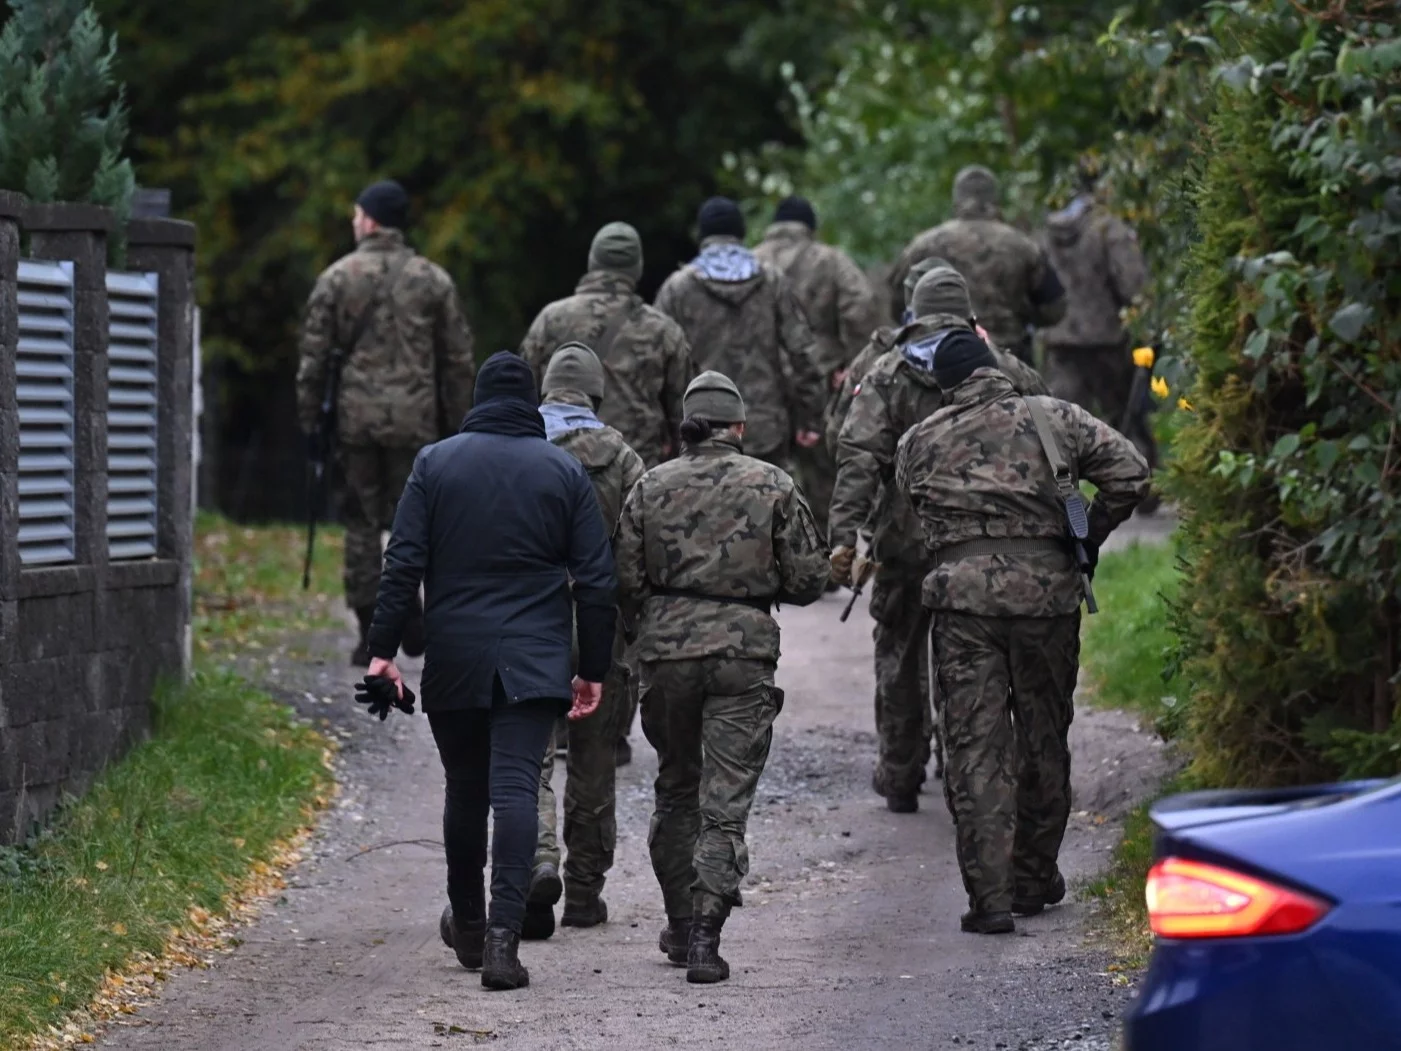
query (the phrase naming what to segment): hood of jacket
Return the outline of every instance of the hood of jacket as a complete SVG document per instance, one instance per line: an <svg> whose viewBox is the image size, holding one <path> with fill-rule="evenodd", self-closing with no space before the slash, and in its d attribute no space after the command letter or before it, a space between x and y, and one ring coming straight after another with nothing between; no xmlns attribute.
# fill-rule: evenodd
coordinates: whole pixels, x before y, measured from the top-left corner
<svg viewBox="0 0 1401 1051"><path fill-rule="evenodd" d="M1095 203L1093 197L1082 195L1073 199L1067 207L1050 215L1047 220L1046 227L1048 238L1056 247L1069 247L1078 242L1090 223Z"/></svg>
<svg viewBox="0 0 1401 1051"><path fill-rule="evenodd" d="M749 298L763 283L763 266L751 250L732 237L718 236L705 239L698 255L690 264L691 271L705 290L713 296L727 303L737 306Z"/></svg>
<svg viewBox="0 0 1401 1051"><path fill-rule="evenodd" d="M902 357L901 367L921 386L937 388L933 373L933 355L942 336L955 329L972 330L968 320L947 314L934 314L917 319L896 332L895 340Z"/></svg>

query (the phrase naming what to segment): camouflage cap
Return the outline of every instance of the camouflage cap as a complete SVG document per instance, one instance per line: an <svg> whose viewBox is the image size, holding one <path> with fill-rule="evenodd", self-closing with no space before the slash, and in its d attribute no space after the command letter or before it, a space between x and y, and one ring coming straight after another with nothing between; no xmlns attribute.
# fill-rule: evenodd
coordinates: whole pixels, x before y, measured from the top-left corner
<svg viewBox="0 0 1401 1051"><path fill-rule="evenodd" d="M937 267L952 268L952 264L942 257L932 255L913 264L905 278L903 285L904 306L908 307L912 306L913 294L916 286L924 275Z"/></svg>
<svg viewBox="0 0 1401 1051"><path fill-rule="evenodd" d="M737 423L746 421L746 409L741 395L736 385L727 376L712 370L701 373L688 386L683 399L683 409L685 416L720 423Z"/></svg>
<svg viewBox="0 0 1401 1051"><path fill-rule="evenodd" d="M590 249L588 265L590 270L609 270L625 274L636 280L641 278L643 270L643 250L640 236L633 226L624 222L612 222L601 228L595 236Z"/></svg>
<svg viewBox="0 0 1401 1051"><path fill-rule="evenodd" d="M971 318L973 314L969 293L965 279L953 267L934 267L918 281L910 301L911 308L916 318L939 314L953 315L962 318Z"/></svg>
<svg viewBox="0 0 1401 1051"><path fill-rule="evenodd" d="M996 216L999 211L1000 186L997 177L988 168L978 165L969 165L957 172L953 188L953 202L956 215L966 218Z"/></svg>
<svg viewBox="0 0 1401 1051"><path fill-rule="evenodd" d="M541 393L548 394L557 390L574 390L600 400L605 396L605 373L601 362L591 348L577 341L571 341L560 346L551 357L542 380Z"/></svg>

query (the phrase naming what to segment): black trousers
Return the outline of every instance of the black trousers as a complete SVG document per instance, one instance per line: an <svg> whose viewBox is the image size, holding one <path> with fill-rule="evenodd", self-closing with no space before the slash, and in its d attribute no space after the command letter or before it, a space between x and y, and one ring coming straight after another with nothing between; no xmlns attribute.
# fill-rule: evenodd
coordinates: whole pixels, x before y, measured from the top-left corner
<svg viewBox="0 0 1401 1051"><path fill-rule="evenodd" d="M498 684L491 707L427 713L447 778L443 825L448 875L448 897L459 924L488 920L488 924L520 932L538 833L537 806L542 757L554 722L563 709L562 701L542 699L508 703ZM488 810L493 811L491 902L488 916L484 888Z"/></svg>

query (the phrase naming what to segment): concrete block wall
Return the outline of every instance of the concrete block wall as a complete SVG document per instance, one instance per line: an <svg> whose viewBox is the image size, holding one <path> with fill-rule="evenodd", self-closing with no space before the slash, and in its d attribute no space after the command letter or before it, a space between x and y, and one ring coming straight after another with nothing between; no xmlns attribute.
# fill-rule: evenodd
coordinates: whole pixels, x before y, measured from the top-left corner
<svg viewBox="0 0 1401 1051"><path fill-rule="evenodd" d="M191 414L194 227L174 220L134 220L127 229L128 268L160 274L158 330L158 469L157 556L137 561L110 561L107 542L107 244L113 217L106 210L86 205L29 205L16 195L0 193L0 492L0 843L23 839L68 794L79 794L103 768L148 733L151 692L160 677L180 677L188 672L192 581ZM70 261L74 264L75 559L72 565L22 567L17 550L19 425L14 364L17 347L17 268L24 239L31 258Z"/></svg>

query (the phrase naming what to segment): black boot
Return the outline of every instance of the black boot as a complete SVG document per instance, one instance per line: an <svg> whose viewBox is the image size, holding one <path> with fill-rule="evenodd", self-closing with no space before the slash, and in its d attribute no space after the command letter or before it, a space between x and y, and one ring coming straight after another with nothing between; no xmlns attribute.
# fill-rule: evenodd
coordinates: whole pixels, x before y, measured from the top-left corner
<svg viewBox="0 0 1401 1051"><path fill-rule="evenodd" d="M687 955L687 981L696 984L711 984L727 980L730 975L729 965L719 954L720 935L723 921L712 919L694 920L691 930Z"/></svg>
<svg viewBox="0 0 1401 1051"><path fill-rule="evenodd" d="M359 628L359 636L358 641L350 657L350 664L355 667L365 668L369 666L371 658L368 649L368 634L370 629L375 606L357 607L355 611Z"/></svg>
<svg viewBox="0 0 1401 1051"><path fill-rule="evenodd" d="M455 921L451 904L445 907L440 919L440 935L445 944L454 950L461 966L470 970L480 969L483 965L483 946L485 931L485 921L458 925Z"/></svg>
<svg viewBox="0 0 1401 1051"><path fill-rule="evenodd" d="M886 796L887 807L890 812L901 814L917 813L919 806L918 793L910 793L908 794L891 794Z"/></svg>
<svg viewBox="0 0 1401 1051"><path fill-rule="evenodd" d="M563 885L556 866L548 862L536 866L532 873L529 889L527 894L526 911L522 926L521 937L526 940L546 940L554 934L556 923L553 908L563 894Z"/></svg>
<svg viewBox="0 0 1401 1051"><path fill-rule="evenodd" d="M1015 933L1015 923L1011 912L986 912L971 910L961 916L961 930L968 933L989 934Z"/></svg>
<svg viewBox="0 0 1401 1051"><path fill-rule="evenodd" d="M661 932L658 945L659 950L666 955L671 963L678 965L687 965L692 921L690 917L682 918L669 917L667 926Z"/></svg>
<svg viewBox="0 0 1401 1051"><path fill-rule="evenodd" d="M631 743L625 735L618 738L615 744L615 768L619 768L631 764L633 757Z"/></svg>
<svg viewBox="0 0 1401 1051"><path fill-rule="evenodd" d="M503 927L493 926L487 928L485 933L482 969L482 986L491 990L512 990L529 986L529 971L519 962L518 953L520 935Z"/></svg>
<svg viewBox="0 0 1401 1051"><path fill-rule="evenodd" d="M1012 906L1012 912L1018 915L1031 916L1041 913L1046 906L1055 905L1063 901L1066 893L1066 883L1058 868L1053 877L1047 884L1043 893L1020 887L1015 891Z"/></svg>
<svg viewBox="0 0 1401 1051"><path fill-rule="evenodd" d="M606 904L600 896L592 897L566 901L560 921L563 927L588 928L608 923L608 912Z"/></svg>
<svg viewBox="0 0 1401 1051"><path fill-rule="evenodd" d="M422 656L425 651L426 645L424 616L421 601L415 596L413 610L403 629L400 648L405 657L415 658Z"/></svg>

